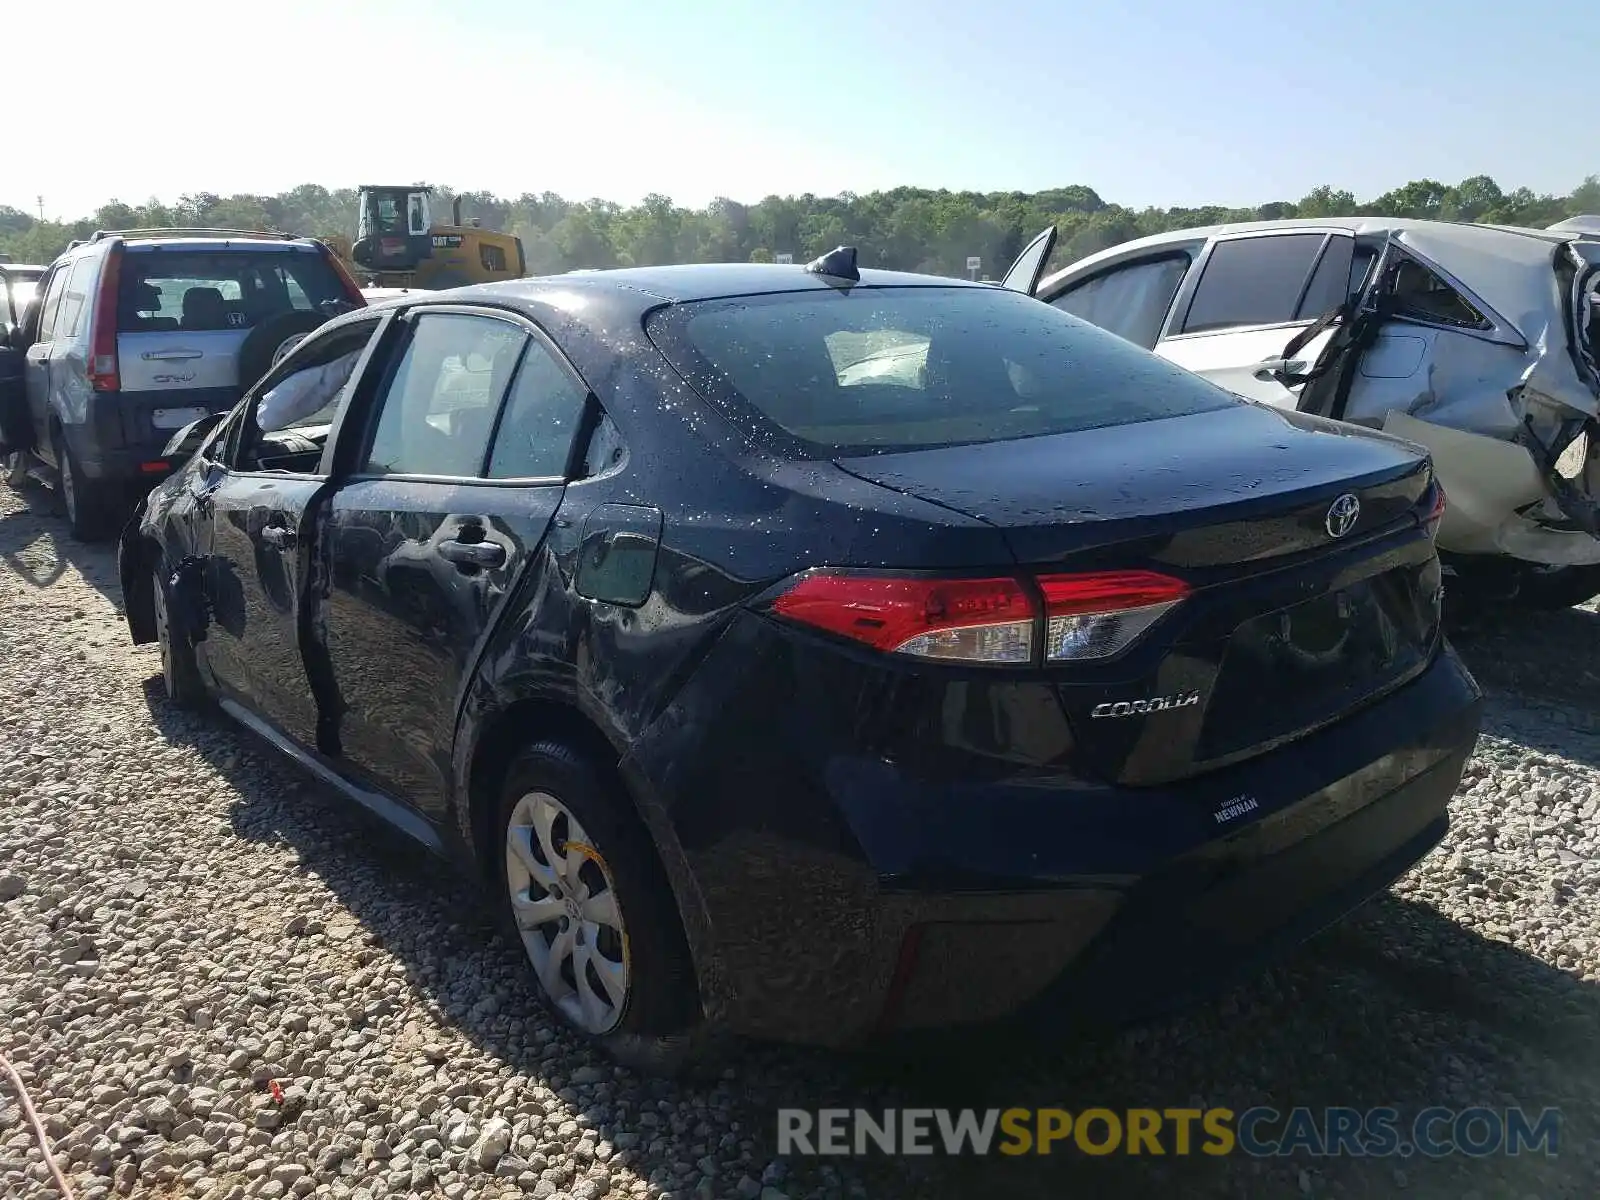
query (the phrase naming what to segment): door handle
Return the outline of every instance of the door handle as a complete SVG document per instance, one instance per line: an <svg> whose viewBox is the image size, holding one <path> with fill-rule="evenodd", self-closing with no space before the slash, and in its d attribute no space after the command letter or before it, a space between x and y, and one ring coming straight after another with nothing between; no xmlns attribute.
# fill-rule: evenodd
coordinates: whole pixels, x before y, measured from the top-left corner
<svg viewBox="0 0 1600 1200"><path fill-rule="evenodd" d="M1257 364L1257 368L1254 374L1256 379L1262 381L1269 381L1281 374L1299 374L1305 370L1306 365L1303 360L1296 359L1288 360L1280 357L1266 359Z"/></svg>
<svg viewBox="0 0 1600 1200"><path fill-rule="evenodd" d="M437 551L441 557L459 566L466 567L495 568L503 565L506 559L505 548L497 543L485 542L462 542L454 540L448 540L439 544Z"/></svg>
<svg viewBox="0 0 1600 1200"><path fill-rule="evenodd" d="M281 548L289 548L297 545L297 535L294 530L280 526L268 526L261 531L261 539L268 544Z"/></svg>
<svg viewBox="0 0 1600 1200"><path fill-rule="evenodd" d="M181 361L204 357L204 353L200 351L190 350L147 351L141 355L142 359L149 361Z"/></svg>

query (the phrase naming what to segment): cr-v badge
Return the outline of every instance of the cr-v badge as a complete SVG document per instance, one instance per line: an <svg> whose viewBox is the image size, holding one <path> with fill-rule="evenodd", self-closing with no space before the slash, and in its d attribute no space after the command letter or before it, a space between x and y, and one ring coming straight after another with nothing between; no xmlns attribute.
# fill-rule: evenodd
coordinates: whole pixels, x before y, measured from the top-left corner
<svg viewBox="0 0 1600 1200"><path fill-rule="evenodd" d="M1138 700L1100 703L1091 712L1091 718L1120 718L1191 706L1199 703L1200 693L1197 690Z"/></svg>

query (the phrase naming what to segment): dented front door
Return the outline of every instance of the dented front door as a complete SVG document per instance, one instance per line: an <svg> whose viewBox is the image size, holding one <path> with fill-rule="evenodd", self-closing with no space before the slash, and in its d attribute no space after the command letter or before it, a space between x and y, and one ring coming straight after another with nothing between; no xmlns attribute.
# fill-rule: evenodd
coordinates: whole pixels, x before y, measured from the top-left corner
<svg viewBox="0 0 1600 1200"><path fill-rule="evenodd" d="M205 498L214 535L205 580L212 615L197 655L218 691L309 749L317 747L317 705L308 680L300 642L301 598L308 560L306 512L327 480L313 475L229 472Z"/></svg>

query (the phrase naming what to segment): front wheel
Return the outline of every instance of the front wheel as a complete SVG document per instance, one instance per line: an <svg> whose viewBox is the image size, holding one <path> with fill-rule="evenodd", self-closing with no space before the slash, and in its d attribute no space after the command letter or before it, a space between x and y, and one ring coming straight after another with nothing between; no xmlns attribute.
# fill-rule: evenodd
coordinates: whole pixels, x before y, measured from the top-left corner
<svg viewBox="0 0 1600 1200"><path fill-rule="evenodd" d="M688 951L671 891L648 834L615 783L567 745L545 741L525 749L510 765L500 797L498 826L504 850L501 891L504 921L525 951L545 1000L565 1022L603 1047L621 1063L658 1073L672 1073L692 1058L701 1016Z"/></svg>
<svg viewBox="0 0 1600 1200"><path fill-rule="evenodd" d="M163 680L169 700L178 707L198 712L208 706L208 695L201 677L193 645L182 629L173 627L167 581L168 574L163 559L159 558L151 573L152 606L160 652Z"/></svg>

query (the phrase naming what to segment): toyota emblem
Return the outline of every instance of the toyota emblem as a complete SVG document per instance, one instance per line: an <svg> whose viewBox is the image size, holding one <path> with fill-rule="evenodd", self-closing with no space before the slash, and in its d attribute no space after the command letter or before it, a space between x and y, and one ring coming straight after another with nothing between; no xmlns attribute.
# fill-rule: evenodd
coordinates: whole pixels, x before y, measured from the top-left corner
<svg viewBox="0 0 1600 1200"><path fill-rule="evenodd" d="M1329 508L1325 517L1325 529L1330 537L1336 539L1341 538L1349 534L1358 521L1360 513L1360 500L1353 494L1347 493L1338 497Z"/></svg>

